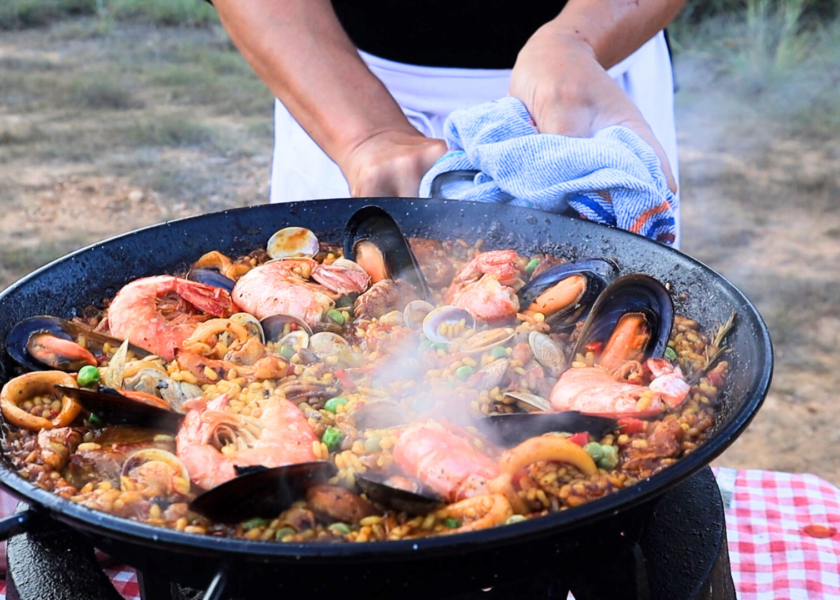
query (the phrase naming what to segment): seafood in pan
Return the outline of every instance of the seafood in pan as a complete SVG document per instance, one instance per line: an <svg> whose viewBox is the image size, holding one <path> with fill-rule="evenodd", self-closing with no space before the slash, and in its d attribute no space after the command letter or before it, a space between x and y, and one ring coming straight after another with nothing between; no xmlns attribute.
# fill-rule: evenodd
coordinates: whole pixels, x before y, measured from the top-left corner
<svg viewBox="0 0 840 600"><path fill-rule="evenodd" d="M487 250L463 241L408 240L392 217L378 207L365 207L351 218L337 245L325 244L307 229L291 223L271 237L263 251L244 247L240 258L213 252L198 258L187 273L162 274L125 283L105 309L88 318L66 321L48 316L23 321L5 343L23 373L5 384L0 399L6 434L2 446L21 476L72 501L127 518L190 533L283 542L388 540L463 532L514 523L593 501L663 470L702 443L715 418L718 396L726 380L725 333L732 324L702 324L676 313L667 284L642 274L620 274L612 257L573 259L505 248Z"/></svg>

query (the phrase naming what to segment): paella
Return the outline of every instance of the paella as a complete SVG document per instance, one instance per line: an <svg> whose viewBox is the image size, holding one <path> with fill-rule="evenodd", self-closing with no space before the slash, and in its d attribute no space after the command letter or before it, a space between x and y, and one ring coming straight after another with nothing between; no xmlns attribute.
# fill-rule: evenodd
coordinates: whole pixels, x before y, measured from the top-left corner
<svg viewBox="0 0 840 600"><path fill-rule="evenodd" d="M646 479L693 451L712 429L729 367L725 339L734 322L702 324L675 311L669 284L640 273L621 274L613 261L601 256L573 260L540 252L527 255L458 240L406 239L385 210L367 206L349 220L340 243L323 242L307 229L290 224L250 254L232 258L215 251L197 258L188 273L162 274L135 280L70 322L49 315L23 320L9 333L5 347L22 371L2 388L3 451L21 477L68 500L125 518L189 533L282 542L328 541L364 542L456 533L509 524L576 507Z"/></svg>

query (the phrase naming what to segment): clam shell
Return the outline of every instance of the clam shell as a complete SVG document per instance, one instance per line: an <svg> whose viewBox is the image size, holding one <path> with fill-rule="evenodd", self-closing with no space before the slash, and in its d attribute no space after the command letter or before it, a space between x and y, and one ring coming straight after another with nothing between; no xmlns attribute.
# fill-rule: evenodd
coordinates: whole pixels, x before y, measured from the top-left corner
<svg viewBox="0 0 840 600"><path fill-rule="evenodd" d="M408 409L398 402L391 400L371 400L353 411L351 415L358 430L373 429L384 429L406 425L410 423L411 419L411 413Z"/></svg>
<svg viewBox="0 0 840 600"><path fill-rule="evenodd" d="M453 341L439 330L442 325L457 325L463 320L467 328L475 328L475 321L468 311L458 307L446 305L436 308L427 314L423 321L423 331L427 338L433 342L448 344Z"/></svg>
<svg viewBox="0 0 840 600"><path fill-rule="evenodd" d="M478 332L466 340L457 350L469 354L480 353L506 343L514 337L515 333L515 329L511 327L506 327L502 328L494 328Z"/></svg>
<svg viewBox="0 0 840 600"><path fill-rule="evenodd" d="M344 338L337 334L329 332L320 332L310 337L309 348L320 360L325 361L331 357L335 357L337 360L336 366L347 367L360 367L363 363L363 357L355 352L350 345Z"/></svg>
<svg viewBox="0 0 840 600"><path fill-rule="evenodd" d="M278 231L272 235L267 244L267 253L273 259L282 259L303 257L308 258L314 257L319 252L319 243L318 239L313 232L305 228L299 227L288 227Z"/></svg>
<svg viewBox="0 0 840 600"><path fill-rule="evenodd" d="M552 406L548 400L530 392L516 390L514 391L505 391L503 395L516 399L516 405L523 410L530 412L538 411L551 412L554 410Z"/></svg>
<svg viewBox="0 0 840 600"><path fill-rule="evenodd" d="M543 333L532 331L529 335L528 342L536 360L542 365L551 376L557 378L567 369L567 362L559 345L547 335Z"/></svg>
<svg viewBox="0 0 840 600"><path fill-rule="evenodd" d="M499 358L488 364L476 372L469 378L468 383L472 388L490 390L495 387L500 386L511 363L510 359L506 358Z"/></svg>
<svg viewBox="0 0 840 600"><path fill-rule="evenodd" d="M259 320L249 313L243 312L233 314L229 318L230 320L245 327L250 337L258 338L261 343L265 344L266 339L263 327Z"/></svg>
<svg viewBox="0 0 840 600"><path fill-rule="evenodd" d="M425 318L434 308L432 304L423 300L415 300L408 303L403 311L404 323L409 327L413 329L417 329L421 327Z"/></svg>
<svg viewBox="0 0 840 600"><path fill-rule="evenodd" d="M293 330L301 330L312 336L312 330L306 322L294 316L286 314L274 314L266 317L260 321L264 334L265 343L276 342L285 335L290 332L289 327Z"/></svg>
<svg viewBox="0 0 840 600"><path fill-rule="evenodd" d="M158 484L172 492L182 495L188 494L190 490L190 482L189 473L186 467L180 459L170 452L160 449L151 448L141 450L129 455L123 466L121 474L121 490L129 491L124 489L124 480L140 480L145 482Z"/></svg>

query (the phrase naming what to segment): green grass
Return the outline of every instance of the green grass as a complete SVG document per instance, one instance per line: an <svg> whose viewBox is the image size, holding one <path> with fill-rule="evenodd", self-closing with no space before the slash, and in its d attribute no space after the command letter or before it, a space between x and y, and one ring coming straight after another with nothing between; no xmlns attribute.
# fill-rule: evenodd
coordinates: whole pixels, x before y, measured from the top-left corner
<svg viewBox="0 0 840 600"><path fill-rule="evenodd" d="M201 0L1 0L0 5L0 29L13 30L43 27L69 17L84 15L98 15L101 19L143 23L167 26L180 26L203 27L218 23L218 18L213 7Z"/></svg>
<svg viewBox="0 0 840 600"><path fill-rule="evenodd" d="M125 133L126 138L124 143L130 146L160 146L164 147L211 146L216 145L220 135L216 128L201 122L179 116L167 116L159 119L145 119L131 124Z"/></svg>
<svg viewBox="0 0 840 600"><path fill-rule="evenodd" d="M737 98L755 117L794 135L827 139L840 136L840 18L816 24L808 18L810 4L800 0L747 0L739 12L720 12L715 16L694 23L690 8L669 29L679 65L704 69L705 77L691 77L695 84L694 89L684 89L677 99L684 104L707 101L713 94L725 91L730 98Z"/></svg>

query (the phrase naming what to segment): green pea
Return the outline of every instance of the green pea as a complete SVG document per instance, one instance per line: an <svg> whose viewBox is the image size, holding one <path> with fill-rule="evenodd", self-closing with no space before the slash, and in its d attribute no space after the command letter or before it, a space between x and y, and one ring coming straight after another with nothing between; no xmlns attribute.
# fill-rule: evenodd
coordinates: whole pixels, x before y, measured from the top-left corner
<svg viewBox="0 0 840 600"><path fill-rule="evenodd" d="M340 429L333 427L328 427L325 431L322 437L322 442L327 445L329 450L333 451L339 448L341 443L344 439L345 435Z"/></svg>
<svg viewBox="0 0 840 600"><path fill-rule="evenodd" d="M89 421L91 425L98 427L104 426L104 422L96 415L97 414L91 413L88 418L88 422Z"/></svg>
<svg viewBox="0 0 840 600"><path fill-rule="evenodd" d="M678 358L678 356L676 352L673 348L669 347L666 347L664 354L665 357L673 360Z"/></svg>
<svg viewBox="0 0 840 600"><path fill-rule="evenodd" d="M297 534L296 530L290 527L284 527L277 530L275 534L275 540L280 541L287 536Z"/></svg>
<svg viewBox="0 0 840 600"><path fill-rule="evenodd" d="M604 453L603 448L601 444L597 442L591 442L583 446L583 448L590 456L596 463L604 457Z"/></svg>
<svg viewBox="0 0 840 600"><path fill-rule="evenodd" d="M436 350L443 350L444 352L448 352L448 348L447 345L439 342L435 342L437 343L432 343L432 348Z"/></svg>
<svg viewBox="0 0 840 600"><path fill-rule="evenodd" d="M285 344L280 348L280 353L281 357L288 361L295 355L295 350L291 345Z"/></svg>
<svg viewBox="0 0 840 600"><path fill-rule="evenodd" d="M241 524L243 529L247 531L254 528L262 526L266 526L268 523L265 519L257 517L243 522Z"/></svg>
<svg viewBox="0 0 840 600"><path fill-rule="evenodd" d="M514 514L507 519L506 524L511 524L521 522L526 520L526 517L522 515L516 514Z"/></svg>
<svg viewBox="0 0 840 600"><path fill-rule="evenodd" d="M77 380L80 387L89 387L100 382L100 373L97 367L90 365L86 365L79 370Z"/></svg>
<svg viewBox="0 0 840 600"><path fill-rule="evenodd" d="M537 267L540 263L540 260L536 258L532 258L527 264L525 268L526 274L531 275L535 271Z"/></svg>
<svg viewBox="0 0 840 600"><path fill-rule="evenodd" d="M364 444L366 452L372 453L380 451L381 449L380 443L382 438L378 435L373 435L367 439Z"/></svg>
<svg viewBox="0 0 840 600"><path fill-rule="evenodd" d="M427 339L422 340L419 345L420 349L424 351L432 348L432 342Z"/></svg>
<svg viewBox="0 0 840 600"><path fill-rule="evenodd" d="M495 346L491 351L491 356L495 358L502 358L507 357L507 349L503 346Z"/></svg>
<svg viewBox="0 0 840 600"><path fill-rule="evenodd" d="M461 526L461 521L457 519L453 518L448 518L443 521L444 526L448 528L453 529L457 528Z"/></svg>
<svg viewBox="0 0 840 600"><path fill-rule="evenodd" d="M334 413L337 412L338 405L345 405L348 403L348 399L340 396L334 397L326 401L324 405L324 409Z"/></svg>
<svg viewBox="0 0 840 600"><path fill-rule="evenodd" d="M349 534L351 531L350 527L346 524L341 522L336 522L338 523L333 523L328 526L328 529L334 533L343 534L341 535Z"/></svg>
<svg viewBox="0 0 840 600"><path fill-rule="evenodd" d="M463 381L467 379L472 376L474 372L473 368L467 365L464 365L455 370L455 375L458 379Z"/></svg>
<svg viewBox="0 0 840 600"><path fill-rule="evenodd" d="M336 309L330 309L327 313L327 317L339 325L343 325L345 321L344 314L340 311Z"/></svg>
<svg viewBox="0 0 840 600"><path fill-rule="evenodd" d="M596 461L597 466L604 469L609 470L613 469L617 466L619 461L617 448L611 445L606 445L601 445L603 455L600 460Z"/></svg>

